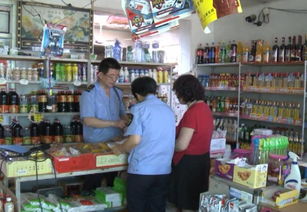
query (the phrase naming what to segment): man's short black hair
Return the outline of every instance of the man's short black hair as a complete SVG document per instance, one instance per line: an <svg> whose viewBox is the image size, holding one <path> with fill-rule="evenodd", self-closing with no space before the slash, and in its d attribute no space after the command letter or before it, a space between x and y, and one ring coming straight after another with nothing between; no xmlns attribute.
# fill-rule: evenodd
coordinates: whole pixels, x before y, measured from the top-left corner
<svg viewBox="0 0 307 212"><path fill-rule="evenodd" d="M101 72L105 74L108 73L109 69L113 69L120 70L121 68L121 66L117 60L113 58L106 58L102 60L99 65L99 72Z"/></svg>
<svg viewBox="0 0 307 212"><path fill-rule="evenodd" d="M182 75L175 81L173 85L173 89L176 93L177 97L182 99L185 103L191 102L195 100L204 100L205 98L205 92L203 87L197 78L192 75L186 74L188 75Z"/></svg>
<svg viewBox="0 0 307 212"><path fill-rule="evenodd" d="M136 79L132 82L131 87L132 94L136 97L136 94L138 94L144 97L148 95L149 94L154 94L156 93L157 85L156 81L153 78L149 77L141 77Z"/></svg>

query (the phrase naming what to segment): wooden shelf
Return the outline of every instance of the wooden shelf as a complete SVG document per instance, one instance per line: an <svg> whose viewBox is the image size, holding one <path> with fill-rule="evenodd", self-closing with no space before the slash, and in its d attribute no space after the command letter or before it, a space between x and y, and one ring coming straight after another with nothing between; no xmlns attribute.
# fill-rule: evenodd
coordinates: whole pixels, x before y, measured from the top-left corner
<svg viewBox="0 0 307 212"><path fill-rule="evenodd" d="M15 55L17 56L5 55L0 55L0 60L11 60L26 61L43 61L47 58L45 57L41 57L27 56L23 56Z"/></svg>

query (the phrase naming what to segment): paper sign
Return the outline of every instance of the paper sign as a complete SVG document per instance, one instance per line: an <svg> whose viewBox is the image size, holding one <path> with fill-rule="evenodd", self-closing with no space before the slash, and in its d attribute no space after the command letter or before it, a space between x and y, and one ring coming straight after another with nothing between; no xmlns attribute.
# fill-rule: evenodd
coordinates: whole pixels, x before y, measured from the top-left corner
<svg viewBox="0 0 307 212"><path fill-rule="evenodd" d="M211 139L210 152L211 154L222 153L225 151L226 147L226 138L220 138L216 139Z"/></svg>

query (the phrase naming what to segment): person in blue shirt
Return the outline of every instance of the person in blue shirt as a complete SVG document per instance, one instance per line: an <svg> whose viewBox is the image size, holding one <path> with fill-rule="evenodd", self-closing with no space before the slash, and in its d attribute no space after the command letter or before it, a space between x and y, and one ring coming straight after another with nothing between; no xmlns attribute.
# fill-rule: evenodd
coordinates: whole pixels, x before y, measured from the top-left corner
<svg viewBox="0 0 307 212"><path fill-rule="evenodd" d="M117 60L111 58L107 58L102 60L99 66L99 72L97 75L97 82L82 93L80 100L80 115L83 122L83 133L84 141L89 143L104 142L116 137L123 135L123 128L126 127L126 122L124 119L126 118L124 106L122 100L122 91L114 86L118 78L121 67ZM84 190L90 191L100 186L103 178L106 180L108 185L112 185L113 180L117 173L110 173L108 174L103 174L89 175L85 177Z"/></svg>
<svg viewBox="0 0 307 212"><path fill-rule="evenodd" d="M129 138L122 144L118 144L113 147L114 154L126 153L130 153L128 160L127 197L128 212L165 212L167 193L169 182L169 175L171 172L171 163L175 146L175 117L173 112L170 107L160 100L155 96L157 85L153 78L147 77L142 77L133 81L131 87L132 93L139 102L130 109L133 116L131 124L129 125L125 134Z"/></svg>
<svg viewBox="0 0 307 212"><path fill-rule="evenodd" d="M121 67L119 63L113 58L107 58L102 60L99 66L99 72L97 75L97 82L82 93L80 100L80 115L83 121L83 135L85 142L89 142L94 143L107 141L117 136L122 135L122 130L125 126L125 111L122 99L122 91L114 86L119 76L119 72Z"/></svg>

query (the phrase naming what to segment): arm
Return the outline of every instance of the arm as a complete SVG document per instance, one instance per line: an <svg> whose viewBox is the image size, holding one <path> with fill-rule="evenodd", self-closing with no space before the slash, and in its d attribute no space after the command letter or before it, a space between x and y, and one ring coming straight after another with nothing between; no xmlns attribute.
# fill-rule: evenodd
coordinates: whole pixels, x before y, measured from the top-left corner
<svg viewBox="0 0 307 212"><path fill-rule="evenodd" d="M182 127L179 133L179 135L176 140L175 151L178 152L186 150L189 145L193 135L194 131L194 129L192 128Z"/></svg>
<svg viewBox="0 0 307 212"><path fill-rule="evenodd" d="M91 127L98 128L115 127L119 128L123 128L127 125L125 125L125 121L121 120L115 121L111 121L101 120L94 117L84 117L83 119L83 123L88 126Z"/></svg>
<svg viewBox="0 0 307 212"><path fill-rule="evenodd" d="M122 144L117 145L112 148L112 151L117 155L124 153L128 153L136 146L140 143L141 139L142 138L138 135L130 135L127 140Z"/></svg>

